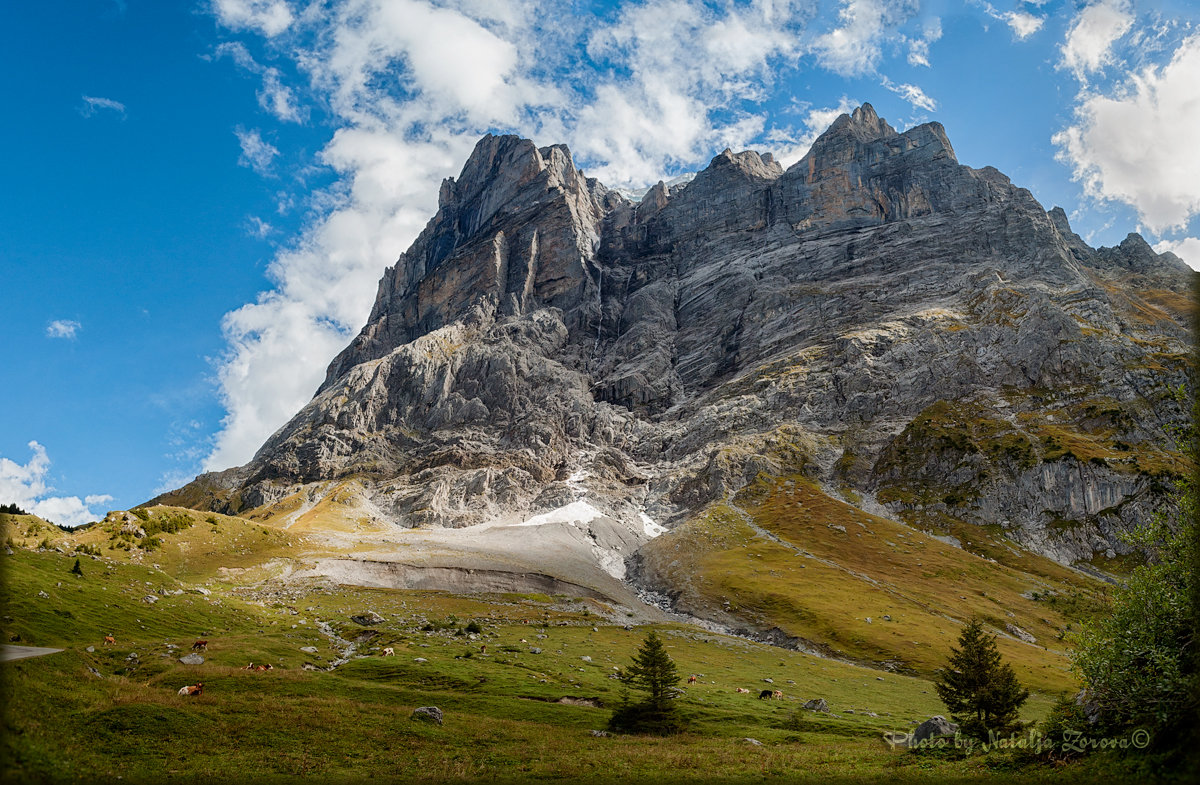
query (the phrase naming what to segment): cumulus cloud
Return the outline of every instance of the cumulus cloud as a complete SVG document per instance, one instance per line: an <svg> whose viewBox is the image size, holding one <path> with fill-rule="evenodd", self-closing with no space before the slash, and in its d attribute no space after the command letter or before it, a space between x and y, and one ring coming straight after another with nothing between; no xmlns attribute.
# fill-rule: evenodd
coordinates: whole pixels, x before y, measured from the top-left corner
<svg viewBox="0 0 1200 785"><path fill-rule="evenodd" d="M74 339L81 325L78 321L62 319L63 320L53 320L47 325L46 332L46 336L50 338Z"/></svg>
<svg viewBox="0 0 1200 785"><path fill-rule="evenodd" d="M1089 73L1097 71L1113 63L1113 45L1132 28L1134 19L1129 0L1097 0L1081 10L1071 25L1065 42L1061 47L1061 66L1071 71L1079 81L1085 82Z"/></svg>
<svg viewBox="0 0 1200 785"><path fill-rule="evenodd" d="M896 28L916 12L919 4L914 0L843 0L839 15L839 26L816 39L813 47L820 65L842 76L854 76L874 72L882 56L882 47L889 38L896 37Z"/></svg>
<svg viewBox="0 0 1200 785"><path fill-rule="evenodd" d="M1193 129L1200 125L1200 103L1196 96L1196 75L1200 73L1200 35L1194 35L1181 42L1166 66L1151 66L1130 74L1108 94L1084 91L1074 112L1074 122L1053 137L1060 159L1072 167L1074 179L1082 183L1086 194L1096 199L1118 201L1132 206L1146 225L1155 233L1181 228L1200 211L1200 149L1195 145Z"/></svg>
<svg viewBox="0 0 1200 785"><path fill-rule="evenodd" d="M101 516L89 507L111 501L112 497L106 494L88 495L82 500L75 496L67 497L51 496L53 488L46 483L51 462L44 447L35 440L27 444L33 454L28 463L20 464L0 456L0 499L7 503L14 503L26 511L55 523L67 526L77 526L97 519Z"/></svg>
<svg viewBox="0 0 1200 785"><path fill-rule="evenodd" d="M254 30L268 37L274 37L288 29L292 24L295 18L289 4L283 0L214 0L212 6L213 13L221 24L233 30Z"/></svg>
<svg viewBox="0 0 1200 785"><path fill-rule="evenodd" d="M1154 245L1154 250L1159 253L1172 252L1192 268L1200 271L1200 238L1186 237L1179 240L1164 240Z"/></svg>
<svg viewBox="0 0 1200 785"><path fill-rule="evenodd" d="M118 101L108 98L82 95L83 104L79 107L80 114L85 117L91 117L101 111L109 111L119 113L123 118L126 112L126 108L124 104Z"/></svg>
<svg viewBox="0 0 1200 785"><path fill-rule="evenodd" d="M278 149L263 139L258 129L247 130L239 126L233 130L241 148L241 154L238 161L239 165L250 168L260 175L265 176L271 174L271 168L273 160L279 153Z"/></svg>

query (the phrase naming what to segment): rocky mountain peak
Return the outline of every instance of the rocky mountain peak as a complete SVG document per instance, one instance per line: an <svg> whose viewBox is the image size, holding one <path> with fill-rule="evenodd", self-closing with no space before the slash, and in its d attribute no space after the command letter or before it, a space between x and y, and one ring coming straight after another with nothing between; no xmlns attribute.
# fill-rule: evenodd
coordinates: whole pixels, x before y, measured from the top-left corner
<svg viewBox="0 0 1200 785"><path fill-rule="evenodd" d="M897 132L867 104L837 120L786 173L770 155L724 150L687 185L656 184L637 205L579 173L568 150L506 135L481 138L459 176L443 183L438 212L383 279L365 328L332 363L319 395L269 441L249 465L179 492L190 499L206 488L221 511L272 505L300 490L318 496L351 479L361 485L365 508L390 527L462 527L568 508L620 522L621 549L636 549L655 525L677 524L763 475L797 475L882 513L910 520L1000 524L1015 540L1065 561L1129 549L1116 534L1148 516L1177 460L1155 446L1163 425L1182 416L1168 390L1187 381L1189 273L1133 235L1116 248L1095 250L1071 232L1064 212L1045 208L996 169L961 166L937 122Z"/></svg>

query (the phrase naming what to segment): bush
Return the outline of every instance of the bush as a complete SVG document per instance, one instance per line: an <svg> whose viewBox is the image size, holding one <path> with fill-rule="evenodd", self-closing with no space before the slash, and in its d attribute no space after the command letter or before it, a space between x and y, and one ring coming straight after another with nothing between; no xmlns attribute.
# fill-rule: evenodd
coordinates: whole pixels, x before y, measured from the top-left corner
<svg viewBox="0 0 1200 785"><path fill-rule="evenodd" d="M478 634L482 633L483 631L482 627L475 621L471 621L470 623L466 625L465 630L467 633Z"/></svg>

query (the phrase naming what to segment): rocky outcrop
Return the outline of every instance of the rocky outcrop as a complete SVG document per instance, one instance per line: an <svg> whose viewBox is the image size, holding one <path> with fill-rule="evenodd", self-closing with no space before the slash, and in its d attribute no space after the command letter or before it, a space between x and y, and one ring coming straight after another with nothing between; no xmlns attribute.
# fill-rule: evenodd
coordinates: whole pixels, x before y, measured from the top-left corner
<svg viewBox="0 0 1200 785"><path fill-rule="evenodd" d="M233 512L272 505L300 491L319 498L350 478L364 487L374 517L394 527L459 527L528 517L585 499L627 531L607 553L630 555L658 524L670 525L764 473L804 473L831 488L855 489L901 517L939 514L1004 527L1016 541L1066 562L1124 550L1117 534L1145 520L1184 463L1163 445L1162 428L1185 417L1170 390L1188 382L1192 274L1175 256L1156 254L1135 234L1115 248L1090 249L1071 229L1062 209L1048 211L996 169L961 166L939 123L897 132L867 104L837 120L801 161L784 171L770 155L725 150L687 184L655 186L636 204L582 174L564 146L543 147L512 136L482 138L458 178L443 183L436 216L381 280L376 301L364 329L332 363L316 397L265 444L248 466L208 476L158 500Z"/></svg>

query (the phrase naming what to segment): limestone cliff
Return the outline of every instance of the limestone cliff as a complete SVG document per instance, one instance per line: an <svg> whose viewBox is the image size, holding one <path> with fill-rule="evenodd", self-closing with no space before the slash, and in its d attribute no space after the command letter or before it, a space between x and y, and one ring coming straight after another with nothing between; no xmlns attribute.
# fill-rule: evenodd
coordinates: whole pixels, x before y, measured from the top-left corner
<svg viewBox="0 0 1200 785"><path fill-rule="evenodd" d="M675 525L763 474L803 474L840 498L931 531L946 519L1002 527L1013 540L1067 563L1128 551L1116 535L1146 519L1184 465L1163 430L1185 416L1172 390L1188 384L1192 273L1175 256L1155 254L1137 234L1113 248L1092 249L1071 230L1062 209L1048 211L996 169L961 166L941 125L933 122L899 133L865 105L838 120L785 172L770 155L725 150L685 185L653 187L637 204L583 175L564 146L544 147L510 136L482 138L458 178L443 183L437 215L380 281L376 302L363 330L331 364L318 394L243 467L205 476L159 500L232 512L271 508L301 495L310 506L352 481L357 507L380 527L462 527L524 518L585 499L610 520ZM645 540L640 530L617 550L627 556Z"/></svg>

